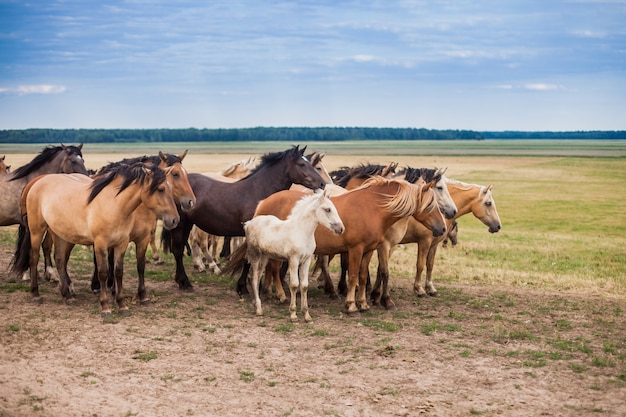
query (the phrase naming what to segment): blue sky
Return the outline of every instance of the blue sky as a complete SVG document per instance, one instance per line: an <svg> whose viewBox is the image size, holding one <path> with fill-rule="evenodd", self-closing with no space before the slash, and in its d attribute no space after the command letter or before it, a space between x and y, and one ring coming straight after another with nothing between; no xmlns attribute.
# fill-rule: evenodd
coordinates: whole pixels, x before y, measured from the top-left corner
<svg viewBox="0 0 626 417"><path fill-rule="evenodd" d="M45 128L217 128L268 126L354 126L489 130L626 130L626 0L553 0L333 1L214 0L208 1L22 1L0 0L0 129Z"/></svg>

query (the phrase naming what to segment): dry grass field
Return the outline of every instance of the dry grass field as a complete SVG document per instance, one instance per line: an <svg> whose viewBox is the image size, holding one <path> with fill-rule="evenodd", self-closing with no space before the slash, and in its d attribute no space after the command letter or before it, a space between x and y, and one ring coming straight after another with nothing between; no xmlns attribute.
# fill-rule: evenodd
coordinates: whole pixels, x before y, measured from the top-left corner
<svg viewBox="0 0 626 417"><path fill-rule="evenodd" d="M185 265L196 290L192 293L180 292L173 281L173 259L164 254L165 263L147 265L147 286L153 304L141 307L132 296L137 282L132 253L127 254L125 289L133 316L102 323L97 299L89 290L92 264L89 248L75 247L69 267L78 293L76 305L64 305L55 285L41 284L44 304L32 304L27 284L5 273L14 250L15 226L0 229L0 416L238 416L242 414L276 416L588 416L626 416L626 222L619 196L626 195L626 163L623 158L591 158L564 155L534 156L399 155L389 152L356 155L327 153L323 161L329 170L362 162L396 162L401 166L447 167L447 176L470 183L494 184L494 197L504 227L495 235L469 214L460 219L459 245L439 250L434 276L440 296L419 299L412 294L416 247L408 244L398 248L391 260L391 288L398 311L386 311L378 307L354 316L344 315L342 301L331 299L313 287L309 295L313 323L290 323L287 305L264 299L265 317L256 317L250 298L238 299L232 278L194 271L188 257ZM184 162L189 172L216 171L252 153L202 153L190 151ZM95 169L109 162L158 150L139 147L111 152L90 152L89 145L83 148L87 167ZM14 168L32 159L34 153L19 154L0 151ZM169 143L165 151L180 153L176 146ZM333 262L332 275L337 279L340 268Z"/></svg>

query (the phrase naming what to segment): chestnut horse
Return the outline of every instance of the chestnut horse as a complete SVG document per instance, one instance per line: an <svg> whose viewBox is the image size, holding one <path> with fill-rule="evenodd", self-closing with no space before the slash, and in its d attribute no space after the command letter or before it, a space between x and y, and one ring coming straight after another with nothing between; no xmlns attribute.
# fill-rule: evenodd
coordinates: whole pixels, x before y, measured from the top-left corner
<svg viewBox="0 0 626 417"><path fill-rule="evenodd" d="M50 174L36 178L26 186L21 198L22 222L19 228L17 247L11 270L14 274L20 274L30 268L31 293L35 301L41 302L37 279L37 266L41 242L46 232L52 236L55 249L55 259L60 275L62 297L69 302L74 300L70 289L71 281L67 273L67 265L72 249L76 244L93 245L99 273L100 286L104 288L108 275L108 250L113 247L115 256L114 271L116 282L116 299L121 315L130 315L122 292L123 262L133 224L133 212L142 202L163 220L165 229L175 227L179 221L179 216L165 172L158 167L142 164L122 165L95 180L83 175L73 174ZM110 317L111 309L106 291L100 291L101 312L104 318Z"/></svg>
<svg viewBox="0 0 626 417"><path fill-rule="evenodd" d="M321 255L331 255L347 252L349 260L348 265L348 289L345 304L347 312L352 313L359 310L364 311L369 309L365 293L368 266L373 252L381 242L385 232L394 222L411 215L428 226L436 236L441 236L445 231L445 222L436 202L432 187L433 183L423 184L411 184L405 181L390 180L379 177L372 177L356 189L331 198L336 207L345 226L345 232L337 236L325 228L317 228L315 232L316 249L315 253ZM291 190L274 194L260 203L255 214L271 214L283 219L287 217L292 207L305 194ZM236 271L241 266L243 254L236 255L247 244L245 243L232 255L232 259L225 269L226 273ZM238 291L242 295L249 267L244 267L237 285ZM281 285L280 278L275 275L274 280L277 287ZM358 282L359 294L355 295Z"/></svg>
<svg viewBox="0 0 626 417"><path fill-rule="evenodd" d="M220 236L244 236L243 223L252 218L259 201L278 191L287 189L295 182L312 189L324 188L324 180L303 155L306 148L301 149L295 146L287 150L266 154L261 158L261 162L247 177L232 183L222 182L200 174L189 174L189 181L198 200L196 206L187 212L181 212L181 223L171 231L163 231L162 238L164 249L172 252L176 262L175 280L180 289L191 290L193 287L185 271L183 260L183 252L193 224L208 233Z"/></svg>

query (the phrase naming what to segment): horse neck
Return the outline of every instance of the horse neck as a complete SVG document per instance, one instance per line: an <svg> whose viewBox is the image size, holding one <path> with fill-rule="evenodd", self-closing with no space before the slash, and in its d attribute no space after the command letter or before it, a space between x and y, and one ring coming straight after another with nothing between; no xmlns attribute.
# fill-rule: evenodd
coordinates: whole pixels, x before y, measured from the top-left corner
<svg viewBox="0 0 626 417"><path fill-rule="evenodd" d="M278 163L275 164L262 166L253 174L239 181L239 182L253 184L258 183L259 185L253 187L253 190L266 196L282 190L287 190L293 183L285 174L284 170L282 168L282 164Z"/></svg>
<svg viewBox="0 0 626 417"><path fill-rule="evenodd" d="M481 187L476 185L462 185L450 183L449 192L457 208L457 213L455 219L470 212L472 208L472 204L479 198Z"/></svg>
<svg viewBox="0 0 626 417"><path fill-rule="evenodd" d="M43 163L35 170L34 170L21 179L27 182L41 175L48 174L62 173L62 166L65 156L65 151L59 151L53 158Z"/></svg>
<svg viewBox="0 0 626 417"><path fill-rule="evenodd" d="M126 213L130 214L142 204L143 185L137 181L131 184L120 193L118 194L119 188L123 182L123 178L120 177L116 178L105 188L106 192L102 191L94 198L96 199L101 198L108 199L108 202L118 208L120 213Z"/></svg>
<svg viewBox="0 0 626 417"><path fill-rule="evenodd" d="M290 214L286 220L296 225L295 229L300 234L313 237L315 229L321 223L315 214L315 212L321 203L318 201L306 201L302 207L294 206L294 209ZM310 197L308 196L303 198L314 199L318 197Z"/></svg>

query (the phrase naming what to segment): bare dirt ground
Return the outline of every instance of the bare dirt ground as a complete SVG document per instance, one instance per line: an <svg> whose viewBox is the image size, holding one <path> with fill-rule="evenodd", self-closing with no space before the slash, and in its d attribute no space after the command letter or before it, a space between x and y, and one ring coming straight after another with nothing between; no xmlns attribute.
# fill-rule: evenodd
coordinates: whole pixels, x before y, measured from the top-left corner
<svg viewBox="0 0 626 417"><path fill-rule="evenodd" d="M169 256L165 265L148 265L151 276L146 280L153 303L147 307L131 302L132 316L103 323L97 298L89 290L90 268L71 270L78 296L76 305L64 305L56 287L43 282L44 304L31 303L27 285L6 275L11 249L3 246L0 256L0 416L330 416L586 416L626 416L626 301L622 299L488 287L473 287L453 284L439 285L440 297L415 298L408 279L392 279L393 297L400 309L390 313L378 307L352 317L342 314L343 301L330 299L317 289L309 291L314 323L290 323L287 306L265 299L265 317L256 317L249 297L240 302L230 279L192 271L191 262L187 265L196 292L180 293L170 276L173 266ZM135 293L134 265L127 263L126 296L130 297Z"/></svg>

